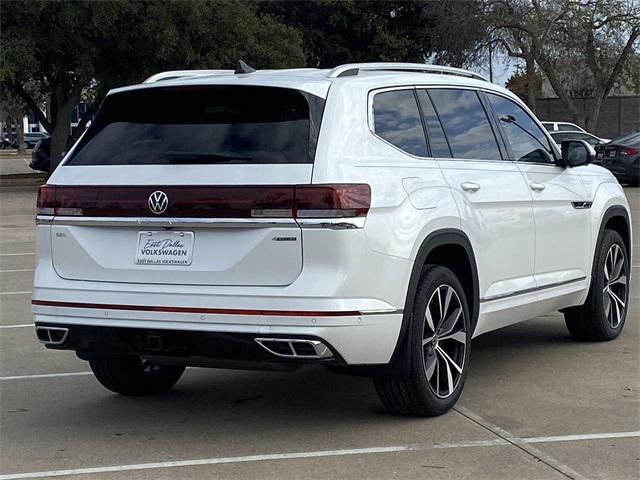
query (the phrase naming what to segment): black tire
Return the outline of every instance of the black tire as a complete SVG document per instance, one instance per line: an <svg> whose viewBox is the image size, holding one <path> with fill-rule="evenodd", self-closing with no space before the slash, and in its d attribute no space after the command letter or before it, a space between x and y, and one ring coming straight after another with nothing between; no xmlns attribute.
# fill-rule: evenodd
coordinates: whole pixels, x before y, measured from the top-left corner
<svg viewBox="0 0 640 480"><path fill-rule="evenodd" d="M640 177L635 177L637 178L632 179L629 183L630 186L635 187L639 187L640 185Z"/></svg>
<svg viewBox="0 0 640 480"><path fill-rule="evenodd" d="M97 380L106 388L116 393L125 395L138 396L151 395L167 391L179 380L185 369L184 367L166 366L153 364L136 356L106 356L90 360L90 366Z"/></svg>
<svg viewBox="0 0 640 480"><path fill-rule="evenodd" d="M412 322L409 328L406 346L410 359L407 371L399 375L390 375L374 377L375 388L384 406L393 414L417 416L435 416L444 414L455 404L461 394L466 376L469 357L471 336L469 311L464 290L453 272L442 266L426 265L421 274L412 311ZM433 304L446 286L455 292L460 308L460 312L453 325L452 320L457 313L453 295L448 308L441 316L447 320L438 325L433 314ZM448 338L452 333L446 334L447 322L454 332L459 328L464 330L463 341L457 332L457 339ZM428 337L432 331L426 318L427 305L431 305L431 322L434 326L432 337ZM447 384L447 392L444 396L439 388L440 379ZM434 338L423 345L425 338ZM449 360L440 352L449 353ZM452 372L455 377L455 381L449 376ZM462 369L458 373L454 366Z"/></svg>
<svg viewBox="0 0 640 480"><path fill-rule="evenodd" d="M622 238L615 230L605 230L601 240L597 246L594 261L594 272L588 297L583 305L569 308L564 310L565 322L570 333L576 340L587 341L608 341L616 338L623 329L626 317L629 293L629 261L626 246ZM624 291L621 282L614 283L614 272L605 274L605 265L608 261L609 253L617 246L622 257L622 270L619 276L620 280L625 275ZM622 302L620 303L606 291L608 285L615 290L614 296ZM605 276L609 274L609 282ZM609 265L607 271L612 270Z"/></svg>

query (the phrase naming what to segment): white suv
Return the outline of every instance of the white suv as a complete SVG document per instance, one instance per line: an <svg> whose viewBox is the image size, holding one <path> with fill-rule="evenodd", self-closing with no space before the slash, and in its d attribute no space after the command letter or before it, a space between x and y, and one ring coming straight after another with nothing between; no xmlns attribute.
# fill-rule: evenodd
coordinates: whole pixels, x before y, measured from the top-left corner
<svg viewBox="0 0 640 480"><path fill-rule="evenodd" d="M458 400L466 377L472 336L561 309L571 335L582 340L609 340L621 333L628 308L631 247L630 213L622 188L607 170L589 164L590 156L583 141L562 142L563 153L517 96L465 70L417 64L353 64L325 70L254 71L242 65L237 71L166 72L139 85L111 90L94 122L39 192L37 216L38 259L32 295L37 336L48 348L75 350L106 388L123 394L140 395L163 391L175 384L187 366L253 369L291 369L314 362L336 370L372 376L383 403L394 413L417 415L441 415Z"/></svg>

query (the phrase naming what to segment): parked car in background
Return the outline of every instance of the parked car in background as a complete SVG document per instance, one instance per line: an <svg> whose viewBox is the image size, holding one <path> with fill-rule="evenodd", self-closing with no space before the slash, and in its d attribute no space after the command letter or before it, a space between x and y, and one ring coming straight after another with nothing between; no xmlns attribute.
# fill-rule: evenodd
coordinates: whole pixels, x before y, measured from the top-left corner
<svg viewBox="0 0 640 480"><path fill-rule="evenodd" d="M611 171L618 180L622 183L626 182L633 186L638 186L640 182L640 131L612 140L609 144L598 146L596 155L600 160L601 165Z"/></svg>
<svg viewBox="0 0 640 480"><path fill-rule="evenodd" d="M34 148L37 143L41 140L45 138L49 138L48 134L41 132L34 132L30 133L25 133L23 139L25 148L31 149Z"/></svg>
<svg viewBox="0 0 640 480"><path fill-rule="evenodd" d="M552 131L549 133L558 146L561 146L562 142L566 140L584 140L592 149L591 153L594 157L594 163L599 163L601 157L597 158L597 153L596 146L601 145L605 145L609 140L602 139L589 133L574 131Z"/></svg>
<svg viewBox="0 0 640 480"><path fill-rule="evenodd" d="M575 124L566 122L555 122L548 121L544 122L541 122L544 127L550 132L555 131L566 131L585 132L585 130L579 126Z"/></svg>
<svg viewBox="0 0 640 480"><path fill-rule="evenodd" d="M37 142L32 151L32 157L31 161L29 165L31 169L44 172L49 172L50 166L50 148L51 140L49 136Z"/></svg>
<svg viewBox="0 0 640 480"><path fill-rule="evenodd" d="M607 144L610 140L601 138L589 133L584 132L570 131L551 131L550 134L551 136L558 145L561 145L562 141L567 140L584 140L590 145L594 147L600 144Z"/></svg>

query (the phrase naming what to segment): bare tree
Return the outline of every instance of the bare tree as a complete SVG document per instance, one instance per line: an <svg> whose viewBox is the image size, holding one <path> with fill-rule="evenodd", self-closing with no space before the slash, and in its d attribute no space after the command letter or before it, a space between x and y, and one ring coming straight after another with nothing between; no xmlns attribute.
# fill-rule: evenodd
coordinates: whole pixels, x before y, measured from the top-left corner
<svg viewBox="0 0 640 480"><path fill-rule="evenodd" d="M614 87L629 72L640 43L640 3L636 0L485 0L485 6L489 21L502 46L510 56L524 59L532 76L535 64L544 73L554 91L575 121L590 130L594 129L603 103ZM583 85L589 86L593 100L584 114L578 107L571 96L570 79L579 78Z"/></svg>

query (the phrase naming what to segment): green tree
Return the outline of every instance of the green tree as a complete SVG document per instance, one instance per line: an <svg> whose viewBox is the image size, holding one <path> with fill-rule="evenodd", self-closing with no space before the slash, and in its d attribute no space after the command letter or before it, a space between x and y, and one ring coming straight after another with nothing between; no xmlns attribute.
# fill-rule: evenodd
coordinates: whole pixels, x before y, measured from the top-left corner
<svg viewBox="0 0 640 480"><path fill-rule="evenodd" d="M0 2L0 44L2 48L2 63L0 67L0 82L23 99L52 137L51 148L52 170L58 164L69 137L71 114L83 96L94 100L93 112L108 90L114 87L142 81L145 77L162 70L200 68L232 68L240 57L258 68L301 67L304 63L301 38L298 32L265 14L258 15L250 4L238 0L216 1L193 0L143 1L40 1L16 0ZM24 87L34 81L47 98L46 109Z"/></svg>
<svg viewBox="0 0 640 480"><path fill-rule="evenodd" d="M462 65L483 33L483 24L475 20L482 4L477 0L424 0L402 1L326 0L304 0L295 2L257 1L259 11L273 15L283 22L300 30L303 35L307 66L324 68L346 63L380 61L403 61L424 62L427 58L435 56L437 61L458 65Z"/></svg>

